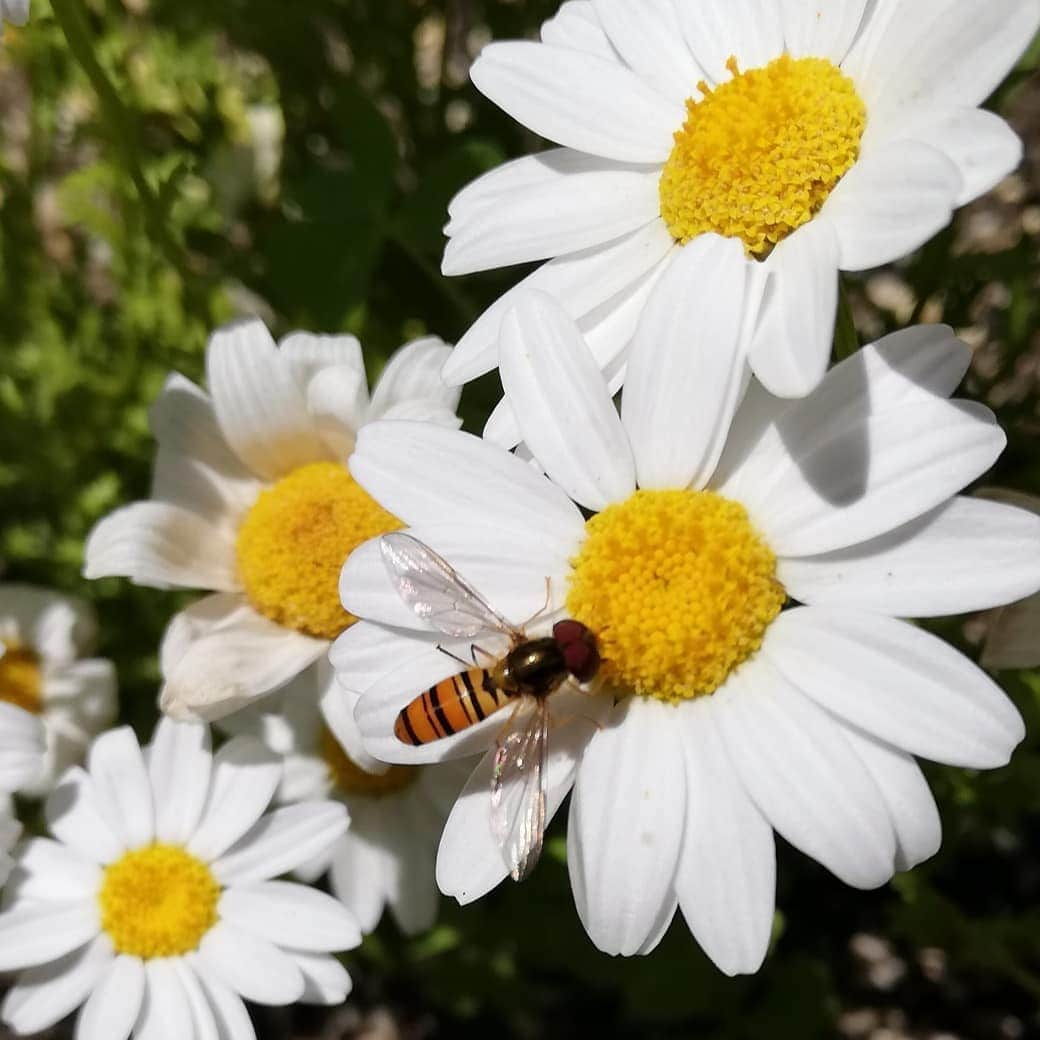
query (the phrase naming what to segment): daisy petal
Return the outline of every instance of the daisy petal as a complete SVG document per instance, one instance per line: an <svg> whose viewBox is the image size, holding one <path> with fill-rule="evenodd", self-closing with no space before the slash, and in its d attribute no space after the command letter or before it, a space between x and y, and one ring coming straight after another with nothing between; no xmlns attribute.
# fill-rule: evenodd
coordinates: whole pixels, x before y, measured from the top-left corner
<svg viewBox="0 0 1040 1040"><path fill-rule="evenodd" d="M193 1025L192 1040L220 1040L220 1032L210 1003L196 975L184 957L178 957L170 960L187 1005Z"/></svg>
<svg viewBox="0 0 1040 1040"><path fill-rule="evenodd" d="M740 241L704 234L684 248L657 284L638 327L628 364L621 414L635 457L640 487L703 486L715 468L744 384L745 344L742 339L743 315L749 300L749 269Z"/></svg>
<svg viewBox="0 0 1040 1040"><path fill-rule="evenodd" d="M212 761L208 727L198 724L174 722L168 719L161 719L150 748L148 764L156 812L156 839L162 842L182 844L193 834L198 824L208 794Z"/></svg>
<svg viewBox="0 0 1040 1040"><path fill-rule="evenodd" d="M635 490L635 472L627 437L601 373L574 322L554 299L543 293L529 293L518 298L515 307L503 318L500 353L500 372L505 392L519 421L523 438L550 478L582 506L595 511L629 496Z"/></svg>
<svg viewBox="0 0 1040 1040"><path fill-rule="evenodd" d="M94 899L74 903L44 904L36 903L0 913L0 971L9 971L43 965L80 948L96 938L100 930L99 909Z"/></svg>
<svg viewBox="0 0 1040 1040"><path fill-rule="evenodd" d="M301 390L305 390L312 381L321 371L331 368L349 369L365 380L365 365L361 344L355 336L344 334L331 335L317 334L305 331L298 331L285 336L278 344L279 355L287 364Z"/></svg>
<svg viewBox="0 0 1040 1040"><path fill-rule="evenodd" d="M686 114L681 103L668 101L620 63L579 51L567 50L534 42L520 41L489 44L470 69L471 81L486 96L516 120L547 139L582 152L623 162L663 163L671 153L673 132L682 126Z"/></svg>
<svg viewBox="0 0 1040 1040"><path fill-rule="evenodd" d="M166 677L160 696L160 706L165 713L181 721L213 720L234 712L261 696L279 688L314 663L328 649L327 641L313 638L270 621L251 610L241 612L235 621L203 636L191 645Z"/></svg>
<svg viewBox="0 0 1040 1040"><path fill-rule="evenodd" d="M678 713L686 772L687 802L684 841L675 882L680 908L696 940L720 970L729 975L753 973L762 965L771 936L775 899L775 855L773 830L749 797L736 774L719 731L711 697L681 706Z"/></svg>
<svg viewBox="0 0 1040 1040"><path fill-rule="evenodd" d="M925 777L913 757L850 727L845 732L846 739L871 774L886 802L895 832L897 845L895 868L900 871L908 870L933 856L940 848L942 836L939 812Z"/></svg>
<svg viewBox="0 0 1040 1040"><path fill-rule="evenodd" d="M289 954L303 975L305 986L304 991L299 999L300 1003L332 1006L341 1005L352 990L352 981L348 972L335 957L325 955L305 953L294 950Z"/></svg>
<svg viewBox="0 0 1040 1040"><path fill-rule="evenodd" d="M302 973L290 955L269 942L244 932L221 920L203 938L197 954L200 981L215 977L245 999L264 1005L280 1006L293 1003L299 999L305 988Z"/></svg>
<svg viewBox="0 0 1040 1040"><path fill-rule="evenodd" d="M192 957L190 961L191 969L209 1001L218 1031L219 1040L256 1040L256 1035L249 1017L241 998L232 990L217 978L207 977L204 970L199 971L200 966L197 957Z"/></svg>
<svg viewBox="0 0 1040 1040"><path fill-rule="evenodd" d="M613 718L593 737L578 766L568 824L568 863L577 911L593 943L606 953L628 955L644 951L664 909L674 904L673 886L682 845L686 815L683 753L678 735L676 708L654 700L631 697L616 709Z"/></svg>
<svg viewBox="0 0 1040 1040"><path fill-rule="evenodd" d="M734 673L713 697L725 743L741 781L763 815L784 838L851 886L868 890L884 884L892 875L896 847L893 829L882 794L843 736L843 727L792 686L761 656Z"/></svg>
<svg viewBox="0 0 1040 1040"><path fill-rule="evenodd" d="M446 275L459 275L563 255L609 242L654 220L660 214L657 167L621 165L568 149L555 149L511 162L481 177L454 199L442 269Z"/></svg>
<svg viewBox="0 0 1040 1040"><path fill-rule="evenodd" d="M220 916L243 930L259 936L279 946L319 953L352 949L361 943L361 932L351 913L337 901L324 893L290 882L271 881L246 885L237 885L224 891L219 906Z"/></svg>
<svg viewBox="0 0 1040 1040"><path fill-rule="evenodd" d="M235 552L233 531L225 526L215 526L196 513L161 502L138 502L117 510L102 519L90 532L85 547L84 576L90 579L109 576L129 577L138 583L160 587L172 586L227 591L237 589L239 585L234 566Z"/></svg>
<svg viewBox="0 0 1040 1040"><path fill-rule="evenodd" d="M819 214L832 224L838 240L840 269L846 271L861 271L893 261L917 249L948 224L963 186L957 167L940 151L920 141L898 141L865 153L834 189Z"/></svg>
<svg viewBox="0 0 1040 1040"><path fill-rule="evenodd" d="M589 0L564 0L556 14L542 24L540 34L543 43L574 49L616 60L617 55L602 28Z"/></svg>
<svg viewBox="0 0 1040 1040"><path fill-rule="evenodd" d="M848 52L863 20L868 0L838 0L827 4L809 5L802 0L780 0L780 5L786 49L794 58L813 57L828 58L833 64L840 64Z"/></svg>
<svg viewBox="0 0 1040 1040"><path fill-rule="evenodd" d="M968 659L940 639L905 622L857 611L805 607L783 612L769 628L761 652L800 689L830 713L896 747L926 759L973 768L992 768L1005 765L1025 733L1021 716L1002 690Z"/></svg>
<svg viewBox="0 0 1040 1040"><path fill-rule="evenodd" d="M129 727L121 727L103 734L95 740L88 754L87 767L96 790L98 808L113 832L120 837L125 848L132 849L149 844L154 838L154 815L151 786L141 749L133 732Z"/></svg>
<svg viewBox="0 0 1040 1040"><path fill-rule="evenodd" d="M524 532L540 529L545 540L565 549L575 545L585 527L579 510L562 491L520 459L467 433L404 421L391 421L369 424L359 434L357 448L349 467L356 480L384 507L409 524L442 524L454 517L488 526L491 530Z"/></svg>
<svg viewBox="0 0 1040 1040"><path fill-rule="evenodd" d="M833 226L825 218L817 218L778 244L766 262L771 276L766 304L760 317L750 353L750 361L755 374L767 390L779 397L800 398L815 389L826 371L831 352L838 298L839 242Z"/></svg>
<svg viewBox="0 0 1040 1040"><path fill-rule="evenodd" d="M73 767L66 772L46 803L45 815L50 833L61 842L89 861L100 864L106 864L118 858L124 850L124 846L104 817L99 806L99 796L93 780L81 767Z"/></svg>
<svg viewBox="0 0 1040 1040"><path fill-rule="evenodd" d="M765 65L784 52L784 28L777 0L699 0L699 2L676 4L687 42L701 66L716 83L730 78L726 61L735 56L741 71Z"/></svg>
<svg viewBox="0 0 1040 1040"><path fill-rule="evenodd" d="M384 852L376 842L365 837L356 826L356 818L352 816L351 824L346 834L335 847L329 875L330 888L337 899L350 910L365 935L376 929L382 915L386 900L385 882L388 871L384 864Z"/></svg>
<svg viewBox="0 0 1040 1040"><path fill-rule="evenodd" d="M135 1040L182 1040L186 1037L195 1037L191 1013L183 988L172 961L161 957L145 962L145 994L139 1018L134 1028Z"/></svg>
<svg viewBox="0 0 1040 1040"><path fill-rule="evenodd" d="M6 897L53 902L89 901L99 889L103 877L99 865L83 857L59 841L43 838L29 838L19 847L15 871L8 882Z"/></svg>
<svg viewBox="0 0 1040 1040"><path fill-rule="evenodd" d="M332 457L308 413L303 392L296 381L288 361L281 357L273 339L261 321L247 320L226 327L212 335L207 352L207 378L219 423L228 443L253 472L267 480L276 480L298 467L318 460Z"/></svg>
<svg viewBox="0 0 1040 1040"><path fill-rule="evenodd" d="M442 382L440 373L451 354L451 348L437 337L426 337L407 344L395 352L384 368L374 389L366 421L371 421L389 414L393 409L399 417L402 406L423 403L455 412L461 391Z"/></svg>
<svg viewBox="0 0 1040 1040"><path fill-rule="evenodd" d="M348 818L345 806L335 802L305 802L275 810L261 818L254 827L212 865L214 875L222 885L240 885L265 880L286 873L328 848L346 831Z"/></svg>
<svg viewBox="0 0 1040 1040"><path fill-rule="evenodd" d="M778 561L777 577L794 599L815 606L833 605L901 617L939 617L986 609L1017 600L1040 588L1040 519L1022 509L959 496L923 516L877 538L838 551L815 556Z"/></svg>
<svg viewBox="0 0 1040 1040"><path fill-rule="evenodd" d="M144 999L145 975L143 963L137 958L126 956L115 957L109 969L93 988L78 1018L76 1029L76 1040L127 1040L138 1017Z"/></svg>

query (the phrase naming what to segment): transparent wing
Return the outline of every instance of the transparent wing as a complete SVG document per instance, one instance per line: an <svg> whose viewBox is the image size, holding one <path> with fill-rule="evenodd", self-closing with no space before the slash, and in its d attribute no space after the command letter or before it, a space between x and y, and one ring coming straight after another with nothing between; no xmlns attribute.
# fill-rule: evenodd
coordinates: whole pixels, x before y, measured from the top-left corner
<svg viewBox="0 0 1040 1040"><path fill-rule="evenodd" d="M495 757L491 788L491 823L493 835L502 850L514 881L523 880L532 870L540 856L546 822L546 795L549 713L544 701L533 702L519 723L500 741Z"/></svg>
<svg viewBox="0 0 1040 1040"><path fill-rule="evenodd" d="M436 552L413 536L400 532L383 535L380 541L382 555L398 594L420 619L426 621L443 634L456 638L468 638L488 629L514 636L520 632L499 614Z"/></svg>

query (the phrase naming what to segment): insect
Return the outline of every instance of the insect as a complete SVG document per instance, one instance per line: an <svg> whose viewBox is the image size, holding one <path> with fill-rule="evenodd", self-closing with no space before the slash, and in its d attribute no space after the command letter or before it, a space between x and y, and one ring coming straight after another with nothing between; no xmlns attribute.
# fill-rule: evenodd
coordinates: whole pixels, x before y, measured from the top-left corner
<svg viewBox="0 0 1040 1040"><path fill-rule="evenodd" d="M507 621L436 552L414 537L397 531L381 538L381 552L398 594L415 613L441 633L454 638L470 638L489 631L506 635L511 648L499 658L473 646L473 666L431 686L399 711L394 733L405 745L422 745L459 733L510 704L514 707L497 742L491 782L491 827L515 881L527 877L540 856L545 828L549 715L548 698L568 682L586 683L596 675L601 660L594 634L578 620L557 621L550 636L529 639L523 628ZM486 668L475 663L477 652L488 658Z"/></svg>

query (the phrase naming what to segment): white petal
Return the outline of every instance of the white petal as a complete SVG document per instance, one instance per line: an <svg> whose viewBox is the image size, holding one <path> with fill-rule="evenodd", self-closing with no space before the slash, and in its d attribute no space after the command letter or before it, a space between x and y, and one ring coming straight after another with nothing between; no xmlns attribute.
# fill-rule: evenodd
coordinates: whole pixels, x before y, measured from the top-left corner
<svg viewBox="0 0 1040 1040"><path fill-rule="evenodd" d="M76 1040L127 1040L139 1014L144 997L145 975L143 963L137 957L119 956L112 963L109 969L93 989L78 1018L76 1029Z"/></svg>
<svg viewBox="0 0 1040 1040"><path fill-rule="evenodd" d="M678 3L677 7L687 42L701 66L715 83L731 78L726 64L731 56L736 58L741 72L765 65L784 52L784 28L777 0L700 0L696 3Z"/></svg>
<svg viewBox="0 0 1040 1040"><path fill-rule="evenodd" d="M31 969L23 973L7 993L2 1006L2 1020L18 1034L36 1033L52 1026L81 1005L101 978L112 959L111 945L106 938L98 938L86 946L49 963Z"/></svg>
<svg viewBox="0 0 1040 1040"><path fill-rule="evenodd" d="M299 999L300 1003L333 1006L343 1003L352 989L352 981L347 971L335 957L325 955L302 953L293 949L290 956L303 975L305 984L304 992Z"/></svg>
<svg viewBox="0 0 1040 1040"><path fill-rule="evenodd" d="M337 680L330 663L325 662L324 667L328 672L328 679L320 699L320 713L325 725L353 761L368 773L381 774L387 770L387 765L371 757L364 749L364 740L355 720L354 714L359 694L343 688ZM320 767L328 771L323 761Z"/></svg>
<svg viewBox="0 0 1040 1040"><path fill-rule="evenodd" d="M236 480L226 477L199 460L164 447L160 445L154 460L150 499L195 514L215 527L235 526L252 505L263 485L255 478Z"/></svg>
<svg viewBox="0 0 1040 1040"><path fill-rule="evenodd" d="M228 326L212 335L207 352L207 377L221 431L238 456L258 475L269 480L276 480L301 465L332 457L308 413L303 392L297 383L287 359L282 357L263 322L248 320Z"/></svg>
<svg viewBox="0 0 1040 1040"><path fill-rule="evenodd" d="M262 817L247 834L213 864L213 874L222 885L242 885L271 878L286 873L331 846L346 830L348 818L345 806L335 802L308 802L278 809Z"/></svg>
<svg viewBox="0 0 1040 1040"><path fill-rule="evenodd" d="M164 632L159 650L160 668L164 676L169 674L194 642L210 631L234 622L251 610L242 593L218 593L201 598L173 616Z"/></svg>
<svg viewBox="0 0 1040 1040"><path fill-rule="evenodd" d="M825 57L835 64L840 64L848 52L864 18L867 0L833 0L829 3L812 4L799 0L781 0L780 4L786 49L794 58L811 57Z"/></svg>
<svg viewBox="0 0 1040 1040"><path fill-rule="evenodd" d="M900 5L897 15L892 18L876 47L873 60L856 74L857 85L874 118L882 119L906 104L928 104L949 107L962 105L977 106L991 94L1007 74L1040 28L1040 4L1033 0L961 0L953 5L943 0L918 0Z"/></svg>
<svg viewBox="0 0 1040 1040"><path fill-rule="evenodd" d="M629 292L670 255L679 249L662 220L656 220L614 242L548 261L496 300L477 320L459 341L444 369L443 378L452 383L466 382L493 369L497 363L500 324L505 313L512 307L518 293L532 289L544 291L557 298L572 317L581 321L622 294Z"/></svg>
<svg viewBox="0 0 1040 1040"><path fill-rule="evenodd" d="M1021 716L1000 688L969 660L940 639L905 622L854 611L831 608L803 608L783 612L770 627L761 651L786 677L829 712L903 750L934 761L976 768L1003 766L1025 734Z"/></svg>
<svg viewBox="0 0 1040 1040"><path fill-rule="evenodd" d="M214 757L209 795L198 827L187 845L188 851L207 861L214 860L253 827L273 798L282 774L281 759L257 740L247 737L236 737L226 743Z"/></svg>
<svg viewBox="0 0 1040 1040"><path fill-rule="evenodd" d="M854 887L868 889L882 885L892 876L896 845L893 829L882 794L843 736L843 727L792 686L760 657L730 676L725 686L713 695L727 750L746 789L766 818L785 839Z"/></svg>
<svg viewBox="0 0 1040 1040"><path fill-rule="evenodd" d="M28 22L30 9L29 0L5 0L0 7L0 16L15 25L20 26L24 25Z"/></svg>
<svg viewBox="0 0 1040 1040"><path fill-rule="evenodd" d="M435 879L436 843L425 843L422 834L423 819L405 803L402 807L401 819L387 831L388 845L398 862L398 869L388 896L392 914L397 925L405 935L418 935L432 927L436 919L440 896ZM404 825L406 821L411 823L410 827ZM423 812L430 812L425 806Z"/></svg>
<svg viewBox="0 0 1040 1040"><path fill-rule="evenodd" d="M451 348L437 337L427 337L406 344L392 355L382 372L374 390L366 422L382 417L392 408L400 409L403 405L418 402L425 402L455 411L461 391L444 383L440 373L451 353Z"/></svg>
<svg viewBox="0 0 1040 1040"><path fill-rule="evenodd" d="M562 491L520 459L469 434L411 422L389 421L367 425L359 435L357 449L349 464L355 479L383 506L409 524L442 524L451 517L460 517L502 531L515 531L521 535L534 528L542 531L545 539L566 547L575 544L585 526L579 510Z"/></svg>
<svg viewBox="0 0 1040 1040"><path fill-rule="evenodd" d="M220 1034L214 1013L209 1000L194 972L185 957L178 957L169 961L177 978L192 1021L192 1040L220 1040Z"/></svg>
<svg viewBox="0 0 1040 1040"><path fill-rule="evenodd" d="M151 786L141 749L130 727L121 727L104 734L94 742L88 755L87 766L98 797L98 807L113 832L121 838L125 848L132 849L151 843L154 836L154 815Z"/></svg>
<svg viewBox="0 0 1040 1040"><path fill-rule="evenodd" d="M895 832L897 844L895 866L898 871L908 870L933 856L940 849L942 833L938 809L922 771L911 756L850 727L845 732L846 739L871 774L885 800Z"/></svg>
<svg viewBox="0 0 1040 1040"><path fill-rule="evenodd" d="M635 472L627 437L601 373L574 322L553 298L543 293L529 293L518 298L515 307L503 318L500 353L500 372L505 392L519 421L523 438L550 478L584 507L598 512L611 502L626 498L635 490Z"/></svg>
<svg viewBox="0 0 1040 1040"><path fill-rule="evenodd" d="M481 92L524 126L556 143L591 154L623 162L664 163L672 150L672 134L682 126L686 114L681 103L668 101L620 63L581 52L525 41L493 43L485 47L470 71L472 82Z"/></svg>
<svg viewBox="0 0 1040 1040"><path fill-rule="evenodd" d="M208 999L214 1016L220 1040L256 1040L256 1035L247 1012L241 998L220 980L206 975L197 957L190 957L190 964L196 978Z"/></svg>
<svg viewBox="0 0 1040 1040"><path fill-rule="evenodd" d="M687 793L684 838L675 885L680 907L694 937L721 971L729 975L757 972L763 961L770 942L774 912L776 867L773 830L747 794L735 772L719 730L711 697L681 706L677 713L685 764Z"/></svg>
<svg viewBox="0 0 1040 1040"><path fill-rule="evenodd" d="M291 882L269 881L244 885L237 885L223 892L219 907L220 917L243 930L268 940L276 945L302 951L323 952L347 950L360 944L361 932L352 914L337 901L324 893Z"/></svg>
<svg viewBox="0 0 1040 1040"><path fill-rule="evenodd" d="M216 719L235 711L259 697L280 687L306 669L327 650L328 642L283 627L248 609L235 617L235 622L211 631L192 644L167 676L160 697L160 706L164 712L179 720Z"/></svg>
<svg viewBox="0 0 1040 1040"><path fill-rule="evenodd" d="M778 244L766 263L771 275L766 303L759 321L750 355L751 367L766 389L781 398L803 397L818 385L827 369L833 338L838 295L839 242L833 226L824 218L818 217Z"/></svg>
<svg viewBox="0 0 1040 1040"><path fill-rule="evenodd" d="M376 842L357 831L353 817L347 833L335 846L329 881L332 892L352 913L364 934L370 933L378 925L386 901L384 852Z"/></svg>
<svg viewBox="0 0 1040 1040"><path fill-rule="evenodd" d="M816 606L835 605L902 617L933 617L966 613L1012 602L1040 588L1040 518L1014 507L959 496L923 516L875 539L835 552L803 558L778 560L777 577L794 599Z"/></svg>
<svg viewBox="0 0 1040 1040"><path fill-rule="evenodd" d="M195 831L202 813L209 789L212 760L208 726L191 723L178 723L164 718L159 724L150 748L148 767L155 804L157 841L184 844Z"/></svg>
<svg viewBox="0 0 1040 1040"><path fill-rule="evenodd" d="M0 971L18 970L45 964L78 949L97 937L100 929L99 909L94 899L70 903L46 904L28 904L0 913Z"/></svg>
<svg viewBox="0 0 1040 1040"><path fill-rule="evenodd" d="M568 47L616 60L617 55L606 36L593 9L593 5L587 0L564 0L555 15L542 24L540 34L542 42L560 47Z"/></svg>
<svg viewBox="0 0 1040 1040"><path fill-rule="evenodd" d="M568 863L577 911L594 945L608 954L632 955L646 950L664 908L674 905L673 886L683 840L686 815L686 780L675 707L654 700L630 697L590 742L579 764L568 822Z"/></svg>
<svg viewBox="0 0 1040 1040"><path fill-rule="evenodd" d="M200 945L197 956L200 969L199 978L204 981L214 976L244 998L259 1004L276 1006L290 1004L298 1000L304 991L303 975L291 957L270 942L248 934L222 921L207 932Z"/></svg>
<svg viewBox="0 0 1040 1040"><path fill-rule="evenodd" d="M659 90L665 97L681 103L693 95L704 74L683 38L679 17L673 0L595 0L593 6L611 41L627 65L643 79Z"/></svg>
<svg viewBox="0 0 1040 1040"><path fill-rule="evenodd" d="M846 271L861 271L893 261L915 250L948 224L962 188L961 177L955 165L940 151L920 141L899 141L864 152L856 164L835 187L819 215L831 223L838 239L840 269Z"/></svg>
<svg viewBox="0 0 1040 1040"><path fill-rule="evenodd" d="M315 374L306 387L306 405L315 425L336 460L345 461L353 450L356 432L365 420L368 406L368 386L365 372L348 366L338 366L323 369Z"/></svg>
<svg viewBox="0 0 1040 1040"><path fill-rule="evenodd" d="M10 792L38 783L45 768L46 729L41 718L12 704L0 702L0 791Z"/></svg>
<svg viewBox="0 0 1040 1040"><path fill-rule="evenodd" d="M705 234L685 247L658 282L638 326L629 360L622 402L622 418L635 455L640 487L704 486L720 456L743 385L746 343L742 339L745 307L751 306L748 264L739 241Z"/></svg>
<svg viewBox="0 0 1040 1040"><path fill-rule="evenodd" d="M380 625L361 621L350 627L330 647L329 660L335 670L338 684L344 693L365 691L387 673L390 663L399 663L402 651L406 658L427 653L435 648L429 636L397 631ZM347 747L347 742L340 737L341 742Z"/></svg>
<svg viewBox="0 0 1040 1040"><path fill-rule="evenodd" d="M15 870L8 883L6 894L21 899L34 899L46 902L58 902L91 901L101 885L102 875L98 864L84 857L60 842L44 838L29 838L18 848Z"/></svg>
<svg viewBox="0 0 1040 1040"><path fill-rule="evenodd" d="M198 514L160 502L138 502L110 513L92 529L85 544L84 577L122 576L131 578L137 583L161 587L174 586L215 590L233 590L239 587L235 569L234 535L230 528L213 525Z"/></svg>
<svg viewBox="0 0 1040 1040"><path fill-rule="evenodd" d="M82 768L74 767L65 773L47 800L45 814L50 833L81 856L94 863L105 864L118 858L125 848L101 812L98 793L93 780Z"/></svg>
<svg viewBox="0 0 1040 1040"><path fill-rule="evenodd" d="M346 334L329 335L300 331L296 331L282 338L278 344L279 355L287 362L299 388L304 391L319 373L330 368L340 368L350 370L365 378L365 365L361 344L355 336Z"/></svg>
<svg viewBox="0 0 1040 1040"><path fill-rule="evenodd" d="M564 255L612 241L656 219L660 210L658 187L660 171L656 166L621 165L568 149L555 149L514 161L486 174L454 199L442 269L446 275L459 275Z"/></svg>
<svg viewBox="0 0 1040 1040"><path fill-rule="evenodd" d="M146 982L144 998L139 1018L134 1028L135 1040L181 1040L190 1036L194 1039L192 1016L185 992L172 961L164 958L157 958L145 962L145 974Z"/></svg>

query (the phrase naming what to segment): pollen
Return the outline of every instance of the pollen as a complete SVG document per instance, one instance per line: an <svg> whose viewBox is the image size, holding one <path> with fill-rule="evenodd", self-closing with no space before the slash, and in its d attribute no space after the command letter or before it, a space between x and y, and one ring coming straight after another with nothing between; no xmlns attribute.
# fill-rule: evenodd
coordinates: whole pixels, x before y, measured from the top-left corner
<svg viewBox="0 0 1040 1040"><path fill-rule="evenodd" d="M99 896L102 929L108 934L117 952L145 959L180 956L195 950L204 936L218 921L217 907L221 889L206 864L176 845L154 844L127 853L106 868Z"/></svg>
<svg viewBox="0 0 1040 1040"><path fill-rule="evenodd" d="M766 630L779 613L787 596L776 576L776 557L753 527L742 505L710 491L641 491L586 521L586 538L573 564L567 602L569 613L597 635L603 659L601 675L610 685L671 703L713 693L733 671L759 648Z"/></svg>
<svg viewBox="0 0 1040 1040"><path fill-rule="evenodd" d="M344 466L330 462L318 462L301 467L261 493L239 528L237 539L237 566L248 600L258 612L278 624L320 639L333 639L356 620L341 606L338 587L340 571L348 555L366 540L402 526L396 518L376 503L355 481Z"/></svg>
<svg viewBox="0 0 1040 1040"><path fill-rule="evenodd" d="M822 58L793 58L786 54L763 67L741 73L732 57L726 65L734 77L712 88L700 83L701 100L687 99L687 121L674 137L675 143L659 182L661 214L673 237L683 244L709 231L743 240L749 256L761 259L792 232L812 219L857 159L867 111L851 80L836 65Z"/></svg>
<svg viewBox="0 0 1040 1040"><path fill-rule="evenodd" d="M419 768L407 766L390 766L385 773L375 774L365 771L346 753L334 735L328 728L323 728L321 742L321 752L333 783L339 794L356 794L378 797L396 793L410 786L417 778Z"/></svg>
<svg viewBox="0 0 1040 1040"><path fill-rule="evenodd" d="M33 714L41 714L43 709L42 700L42 671L39 656L30 648L17 641L6 642L0 641L4 653L0 658L0 701L9 703Z"/></svg>

